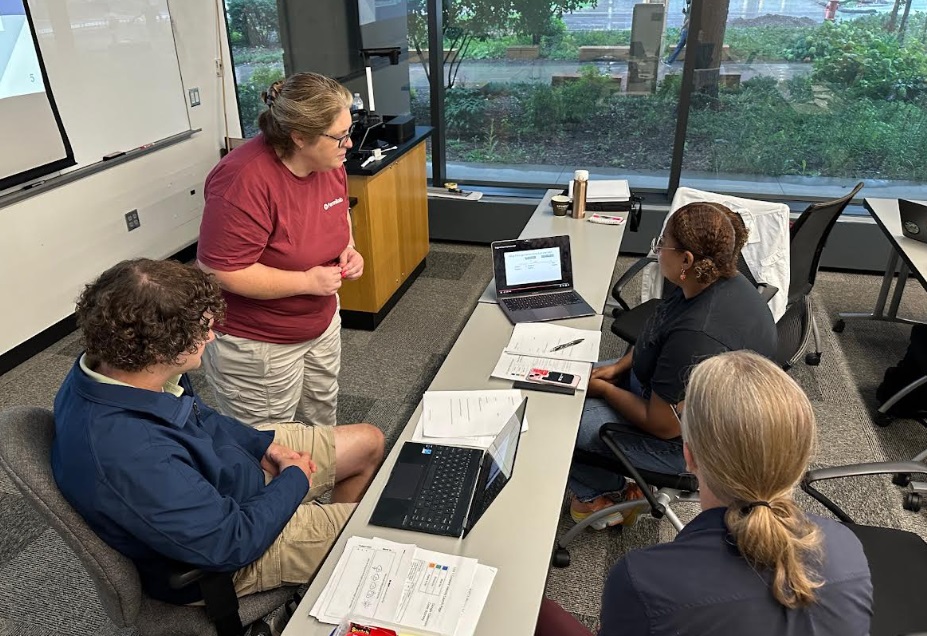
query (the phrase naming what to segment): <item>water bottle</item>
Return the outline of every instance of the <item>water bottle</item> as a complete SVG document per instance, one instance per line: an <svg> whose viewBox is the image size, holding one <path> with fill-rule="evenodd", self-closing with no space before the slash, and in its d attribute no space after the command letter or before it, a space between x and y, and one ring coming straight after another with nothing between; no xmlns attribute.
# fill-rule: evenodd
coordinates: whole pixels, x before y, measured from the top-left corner
<svg viewBox="0 0 927 636"><path fill-rule="evenodd" d="M586 209L586 201L589 172L586 170L576 170L574 174L573 187L573 197L572 214L573 218L581 219L584 218Z"/></svg>
<svg viewBox="0 0 927 636"><path fill-rule="evenodd" d="M351 112L362 111L366 108L363 99L359 92L354 92L352 103L350 109Z"/></svg>

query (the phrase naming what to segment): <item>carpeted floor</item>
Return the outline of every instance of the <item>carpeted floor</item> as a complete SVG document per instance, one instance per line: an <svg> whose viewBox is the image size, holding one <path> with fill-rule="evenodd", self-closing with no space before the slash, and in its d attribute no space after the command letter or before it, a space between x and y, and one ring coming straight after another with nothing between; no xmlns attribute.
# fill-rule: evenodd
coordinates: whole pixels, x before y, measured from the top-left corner
<svg viewBox="0 0 927 636"><path fill-rule="evenodd" d="M392 445L464 324L491 275L490 255L485 247L433 243L427 268L375 332L345 331L343 337L343 364L338 422L370 421L381 427ZM909 458L927 446L927 432L919 422L898 420L885 429L874 426L875 389L885 368L902 357L910 329L896 324L850 322L842 335L830 332L830 317L838 311L869 311L875 299L881 278L822 272L813 294L825 352L820 366L815 369L800 363L791 372L812 399L820 423L816 465ZM132 634L133 630L116 628L105 616L89 580L76 558L51 529L25 504L5 475L0 474L0 636ZM571 546L573 566L550 572L547 593L593 629L596 625L602 585L609 566L628 550L673 538L671 526L646 519L626 531L588 532ZM51 407L56 389L81 348L73 334L0 378L0 408L22 404ZM861 479L854 483L835 483L828 491L861 521L909 529L927 537L927 517L901 510L901 491L886 479ZM910 283L901 312L912 317L927 318L927 293L915 282ZM601 357L618 355L624 347L610 334L606 320ZM212 397L198 374L193 379L206 400ZM677 510L685 520L697 513L693 505ZM803 496L800 500L810 511L824 512ZM632 260L621 258L615 272L622 272ZM568 516L563 515L561 533L569 527Z"/></svg>

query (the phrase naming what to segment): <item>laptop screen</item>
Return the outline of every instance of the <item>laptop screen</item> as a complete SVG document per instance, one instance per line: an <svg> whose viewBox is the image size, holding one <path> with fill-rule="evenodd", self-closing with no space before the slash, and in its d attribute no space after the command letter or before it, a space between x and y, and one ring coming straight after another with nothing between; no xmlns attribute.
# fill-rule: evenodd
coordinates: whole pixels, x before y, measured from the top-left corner
<svg viewBox="0 0 927 636"><path fill-rule="evenodd" d="M474 525L512 477L518 447L528 398L524 398L520 406L494 440L484 457L476 483L476 489L466 525L468 530Z"/></svg>
<svg viewBox="0 0 927 636"><path fill-rule="evenodd" d="M569 235L549 237L492 242L493 261L497 295L501 296L521 292L541 291L571 288L573 283Z"/></svg>

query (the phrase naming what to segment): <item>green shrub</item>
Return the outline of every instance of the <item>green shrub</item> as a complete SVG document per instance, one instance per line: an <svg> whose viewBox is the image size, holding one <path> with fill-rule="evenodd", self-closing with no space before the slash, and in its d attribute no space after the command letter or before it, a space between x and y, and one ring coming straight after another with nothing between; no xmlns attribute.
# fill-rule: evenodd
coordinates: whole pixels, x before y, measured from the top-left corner
<svg viewBox="0 0 927 636"><path fill-rule="evenodd" d="M258 115L266 108L260 95L274 82L284 78L284 72L282 67L272 66L264 66L255 69L248 81L238 85L238 97L240 116L243 128L244 137L250 137L258 133L257 121Z"/></svg>
<svg viewBox="0 0 927 636"><path fill-rule="evenodd" d="M927 57L922 44L909 35L905 44L901 43L895 34L886 32L879 17L838 22L826 22L799 41L790 53L794 59L809 60L814 62L814 79L847 91L850 97L883 100L915 100L927 92Z"/></svg>
<svg viewBox="0 0 927 636"><path fill-rule="evenodd" d="M791 59L791 51L810 34L814 31L817 27L773 26L764 27L728 27L725 32L724 43L730 46L730 53L733 59L748 63L758 60L770 61Z"/></svg>
<svg viewBox="0 0 927 636"><path fill-rule="evenodd" d="M568 82L554 89L559 92L563 103L562 118L565 123L582 123L594 117L601 111L603 103L612 95L614 85L610 78L600 73L595 65L584 65L581 69L580 78L576 81Z"/></svg>
<svg viewBox="0 0 927 636"><path fill-rule="evenodd" d="M487 99L481 89L456 86L445 93L445 116L448 136L471 136L485 128Z"/></svg>

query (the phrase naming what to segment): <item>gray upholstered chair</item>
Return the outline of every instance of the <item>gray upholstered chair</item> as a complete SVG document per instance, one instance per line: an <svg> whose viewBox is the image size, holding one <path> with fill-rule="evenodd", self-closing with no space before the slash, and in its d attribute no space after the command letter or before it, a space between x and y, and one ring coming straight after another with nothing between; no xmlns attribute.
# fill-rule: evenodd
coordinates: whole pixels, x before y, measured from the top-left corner
<svg viewBox="0 0 927 636"><path fill-rule="evenodd" d="M192 570L180 571L173 580L187 582L197 581L205 592L207 586L217 589L224 603L218 604L208 601L206 607L178 606L164 603L147 597L142 590L138 573L132 561L104 543L62 496L54 480L50 463L50 452L55 430L53 415L49 410L33 407L16 407L0 413L0 464L31 506L37 510L75 553L91 578L105 612L112 622L119 627L135 627L142 636L241 634L243 624L266 627L260 619L289 600L296 588L288 587L244 597L236 602L230 576Z"/></svg>

